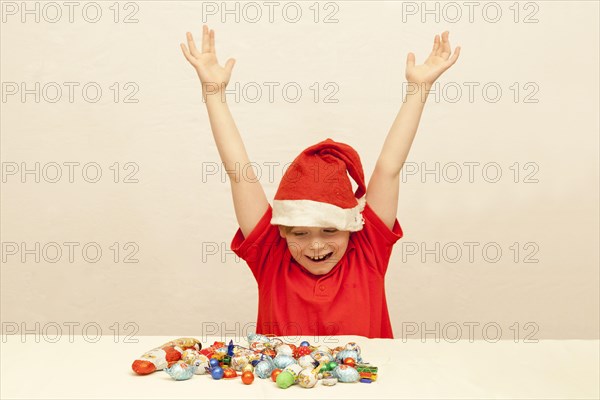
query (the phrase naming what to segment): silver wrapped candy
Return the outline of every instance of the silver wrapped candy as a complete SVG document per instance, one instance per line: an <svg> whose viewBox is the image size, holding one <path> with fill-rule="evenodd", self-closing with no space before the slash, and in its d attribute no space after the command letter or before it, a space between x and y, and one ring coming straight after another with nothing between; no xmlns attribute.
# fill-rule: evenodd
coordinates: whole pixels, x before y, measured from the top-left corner
<svg viewBox="0 0 600 400"><path fill-rule="evenodd" d="M319 345L316 350L322 351L331 354L332 352L332 351L329 347L324 345Z"/></svg>
<svg viewBox="0 0 600 400"><path fill-rule="evenodd" d="M249 364L249 360L248 356L244 354L240 354L240 355L233 356L231 359L231 367L237 371L239 372L242 371L245 366Z"/></svg>
<svg viewBox="0 0 600 400"><path fill-rule="evenodd" d="M259 361L256 365L254 369L255 374L261 379L265 379L270 377L271 373L275 368L273 361L270 357L266 357L261 361Z"/></svg>
<svg viewBox="0 0 600 400"><path fill-rule="evenodd" d="M191 366L180 360L175 363L170 367L166 368L164 371L168 373L173 379L178 380L185 380L189 379L193 376L196 369L196 366Z"/></svg>
<svg viewBox="0 0 600 400"><path fill-rule="evenodd" d="M360 361L359 358L357 351L353 350L341 350L336 354L335 361L341 364L345 358L352 358L357 363Z"/></svg>
<svg viewBox="0 0 600 400"><path fill-rule="evenodd" d="M261 334L251 333L247 335L247 339L249 344L255 342L269 343L270 341L268 337Z"/></svg>
<svg viewBox="0 0 600 400"><path fill-rule="evenodd" d="M278 354L273 360L274 365L275 364L276 368L283 369L292 364L293 364L297 363L295 359L292 356L288 355Z"/></svg>
<svg viewBox="0 0 600 400"><path fill-rule="evenodd" d="M196 360L198 359L201 354L200 352L195 349L188 349L182 352L181 361L182 361L189 365L193 365Z"/></svg>
<svg viewBox="0 0 600 400"><path fill-rule="evenodd" d="M357 361L361 362L362 361L361 354L361 349L359 345L357 343L353 342L350 342L345 345L345 349L348 350L352 350L357 352L358 357Z"/></svg>
<svg viewBox="0 0 600 400"><path fill-rule="evenodd" d="M322 363L326 363L332 361L333 361L333 359L330 353L322 350L316 349L318 350L315 350L310 354L317 362Z"/></svg>
<svg viewBox="0 0 600 400"><path fill-rule="evenodd" d="M316 367L319 363L310 355L304 355L306 356L301 356L297 361L300 366L304 368L312 368Z"/></svg>
<svg viewBox="0 0 600 400"><path fill-rule="evenodd" d="M293 351L291 347L289 345L285 344L281 344L275 348L277 355L284 355L293 356Z"/></svg>
<svg viewBox="0 0 600 400"><path fill-rule="evenodd" d="M298 376L297 381L300 386L304 388L312 388L316 385L318 380L317 375L314 370L311 366L310 368L305 368L299 372Z"/></svg>
<svg viewBox="0 0 600 400"><path fill-rule="evenodd" d="M204 355L200 353L198 357L193 364L196 369L195 370L194 374L199 375L207 374L206 373L208 366L209 368L210 361L207 356Z"/></svg>
<svg viewBox="0 0 600 400"><path fill-rule="evenodd" d="M339 382L350 383L357 382L360 378L358 371L354 368L350 366L346 365L338 365L333 371L333 376L337 378Z"/></svg>
<svg viewBox="0 0 600 400"><path fill-rule="evenodd" d="M336 385L338 380L335 378L332 377L328 378L323 378L321 382L322 382L322 385L329 386L331 386Z"/></svg>

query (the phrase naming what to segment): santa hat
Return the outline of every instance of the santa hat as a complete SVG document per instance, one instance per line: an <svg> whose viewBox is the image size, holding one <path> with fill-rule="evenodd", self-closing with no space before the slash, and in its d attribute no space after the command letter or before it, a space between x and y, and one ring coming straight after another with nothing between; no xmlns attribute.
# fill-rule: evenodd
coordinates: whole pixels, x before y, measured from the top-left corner
<svg viewBox="0 0 600 400"><path fill-rule="evenodd" d="M334 227L339 230L352 231L360 231L364 223L362 215L366 200L365 196L366 192L363 169L358 153L349 145L342 143L336 142L329 138L306 149L297 157L286 171L279 186L273 202L273 210L271 224L289 226ZM353 194L351 182L348 177L348 173L359 187Z"/></svg>

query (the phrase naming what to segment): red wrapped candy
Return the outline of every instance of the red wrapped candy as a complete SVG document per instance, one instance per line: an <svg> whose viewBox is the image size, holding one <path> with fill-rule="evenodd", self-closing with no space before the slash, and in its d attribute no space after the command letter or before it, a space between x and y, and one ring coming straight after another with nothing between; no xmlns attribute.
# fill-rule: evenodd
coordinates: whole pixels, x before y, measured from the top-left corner
<svg viewBox="0 0 600 400"><path fill-rule="evenodd" d="M303 356L311 354L313 350L312 349L311 347L307 346L299 346L301 347L297 347L294 352L294 358L299 358Z"/></svg>
<svg viewBox="0 0 600 400"><path fill-rule="evenodd" d="M153 349L145 353L133 362L132 367L133 371L140 375L146 375L156 371L166 368L176 361L180 360L183 352L188 349L192 349L201 350L201 344L197 339L191 338L181 338L176 340L168 342L161 346Z"/></svg>
<svg viewBox="0 0 600 400"><path fill-rule="evenodd" d="M236 371L232 368L224 368L223 372L224 370L223 378L228 379L234 378L238 376Z"/></svg>

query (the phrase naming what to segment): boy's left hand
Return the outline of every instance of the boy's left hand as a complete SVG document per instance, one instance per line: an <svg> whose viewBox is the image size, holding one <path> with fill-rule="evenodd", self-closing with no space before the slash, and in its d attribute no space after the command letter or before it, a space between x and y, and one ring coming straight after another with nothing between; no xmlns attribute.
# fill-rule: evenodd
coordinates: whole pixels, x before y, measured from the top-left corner
<svg viewBox="0 0 600 400"><path fill-rule="evenodd" d="M419 85L424 84L429 87L432 85L439 76L456 62L460 53L460 46L456 47L454 54L450 58L451 50L450 43L448 39L449 31L442 32L441 43L439 35L435 35L434 42L432 51L424 64L415 66L415 56L412 52L408 52L406 74L406 78L409 83L414 83Z"/></svg>

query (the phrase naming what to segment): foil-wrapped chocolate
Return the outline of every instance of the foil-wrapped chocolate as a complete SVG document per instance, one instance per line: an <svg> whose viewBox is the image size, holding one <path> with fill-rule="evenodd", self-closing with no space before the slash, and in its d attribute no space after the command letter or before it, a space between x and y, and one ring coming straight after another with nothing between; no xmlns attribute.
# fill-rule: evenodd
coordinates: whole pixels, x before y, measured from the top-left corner
<svg viewBox="0 0 600 400"><path fill-rule="evenodd" d="M185 380L189 379L193 376L196 369L196 366L191 366L180 360L174 363L169 367L163 370L170 375L174 380Z"/></svg>

